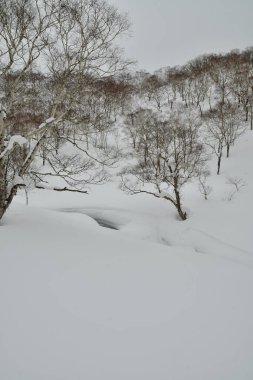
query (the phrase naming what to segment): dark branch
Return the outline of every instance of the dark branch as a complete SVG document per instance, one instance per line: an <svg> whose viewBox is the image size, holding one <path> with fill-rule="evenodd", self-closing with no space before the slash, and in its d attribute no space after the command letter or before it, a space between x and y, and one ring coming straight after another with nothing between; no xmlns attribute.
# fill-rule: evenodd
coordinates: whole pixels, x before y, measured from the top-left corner
<svg viewBox="0 0 253 380"><path fill-rule="evenodd" d="M88 194L88 192L83 190L71 189L66 187L62 188L53 187L55 188L53 188L40 186L38 185L34 186L38 189L48 190L52 190L60 192L66 191L71 192L75 192L84 194Z"/></svg>

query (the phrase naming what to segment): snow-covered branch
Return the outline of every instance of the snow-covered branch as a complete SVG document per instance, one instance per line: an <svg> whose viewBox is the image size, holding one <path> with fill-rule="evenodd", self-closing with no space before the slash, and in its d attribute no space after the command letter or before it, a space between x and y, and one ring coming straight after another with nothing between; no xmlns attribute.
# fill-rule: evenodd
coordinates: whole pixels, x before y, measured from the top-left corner
<svg viewBox="0 0 253 380"><path fill-rule="evenodd" d="M18 145L22 147L24 145L29 141L24 137L20 135L13 135L8 142L7 146L6 147L0 155L0 159L2 159L5 155L9 153L14 149L15 145Z"/></svg>

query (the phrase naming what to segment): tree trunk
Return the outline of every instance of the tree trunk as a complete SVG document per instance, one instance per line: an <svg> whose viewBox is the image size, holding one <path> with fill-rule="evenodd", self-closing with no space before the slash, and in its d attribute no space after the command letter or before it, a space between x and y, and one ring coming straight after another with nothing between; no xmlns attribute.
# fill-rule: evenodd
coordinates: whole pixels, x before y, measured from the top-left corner
<svg viewBox="0 0 253 380"><path fill-rule="evenodd" d="M6 198L7 194L6 181L6 174L5 159L3 156L0 160L0 219L1 219L6 209ZM0 155L4 150L4 122L2 113L1 111L0 118Z"/></svg>
<svg viewBox="0 0 253 380"><path fill-rule="evenodd" d="M253 102L251 99L250 112L250 130L253 130Z"/></svg>
<svg viewBox="0 0 253 380"><path fill-rule="evenodd" d="M248 115L249 111L248 106L246 106L245 115L245 122L248 122Z"/></svg>
<svg viewBox="0 0 253 380"><path fill-rule="evenodd" d="M181 205L177 205L176 208L177 206L177 210L180 217L183 221L187 219L187 213L182 211Z"/></svg>
<svg viewBox="0 0 253 380"><path fill-rule="evenodd" d="M178 213L180 217L183 221L187 219L187 213L182 210L181 200L180 193L178 189L178 179L176 178L174 178L174 189L176 200L175 205L177 209Z"/></svg>
<svg viewBox="0 0 253 380"><path fill-rule="evenodd" d="M230 150L230 144L227 144L226 148L227 154L226 153L227 158L229 158Z"/></svg>
<svg viewBox="0 0 253 380"><path fill-rule="evenodd" d="M145 144L144 153L144 163L146 167L148 155L148 149L146 145Z"/></svg>
<svg viewBox="0 0 253 380"><path fill-rule="evenodd" d="M43 163L42 161L43 165L44 166L45 166L46 160L46 150L44 145L43 144L42 151L42 159Z"/></svg>
<svg viewBox="0 0 253 380"><path fill-rule="evenodd" d="M221 163L222 154L220 153L218 157L217 171L217 175L221 174L220 173L220 169Z"/></svg>
<svg viewBox="0 0 253 380"><path fill-rule="evenodd" d="M5 169L4 165L3 160L0 160L0 220L4 214L6 210L6 188L5 173Z"/></svg>

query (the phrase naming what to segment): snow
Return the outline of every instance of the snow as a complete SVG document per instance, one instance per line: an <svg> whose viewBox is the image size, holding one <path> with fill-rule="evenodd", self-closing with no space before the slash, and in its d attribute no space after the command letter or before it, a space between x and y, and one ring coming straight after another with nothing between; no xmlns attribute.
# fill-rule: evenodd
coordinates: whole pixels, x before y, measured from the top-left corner
<svg viewBox="0 0 253 380"><path fill-rule="evenodd" d="M12 186L19 185L25 185L25 183L23 179L24 178L22 178L18 175L16 174L13 181Z"/></svg>
<svg viewBox="0 0 253 380"><path fill-rule="evenodd" d="M253 309L251 298L253 261L250 265L196 253L190 248L171 248L123 237L116 232L101 229L86 216L58 214L53 212L33 209L25 211L21 205L12 210L1 232L0 294L2 307L0 330L1 338L0 373L2 379L79 379L84 378L103 379L164 379L168 378L179 379L249 379L253 372L252 349L252 325ZM27 232L31 237L24 242Z"/></svg>
<svg viewBox="0 0 253 380"><path fill-rule="evenodd" d="M55 117L51 117L47 119L46 118L45 122L41 123L36 130L31 133L30 136L31 136L35 135L33 134L36 133L40 132L46 128L57 119L53 118Z"/></svg>
<svg viewBox="0 0 253 380"><path fill-rule="evenodd" d="M28 142L26 138L20 135L15 135L11 136L6 147L0 155L0 159L4 157L6 153L10 152L13 148L15 144L22 146Z"/></svg>
<svg viewBox="0 0 253 380"><path fill-rule="evenodd" d="M224 159L220 177L215 174L215 160L210 164L211 175L207 182L214 188L207 201L199 194L197 182L186 186L183 200L190 218L184 222L177 220L175 210L169 202L143 194L131 196L119 191L117 179L108 184L91 188L90 195L61 193L45 190L32 192L29 197L29 207L25 207L25 198L21 192L2 222L0 228L0 296L1 302L0 325L0 379L17 380L77 380L81 379L104 380L185 380L251 380L253 376L253 305L252 301L253 275L252 201L253 181L252 173L253 135L249 132L240 138L229 159ZM246 185L229 201L227 196L233 189L227 178L242 178ZM100 227L95 219L109 221L118 231Z"/></svg>
<svg viewBox="0 0 253 380"><path fill-rule="evenodd" d="M56 119L53 117L48 118L45 122L47 124L53 123L52 122Z"/></svg>

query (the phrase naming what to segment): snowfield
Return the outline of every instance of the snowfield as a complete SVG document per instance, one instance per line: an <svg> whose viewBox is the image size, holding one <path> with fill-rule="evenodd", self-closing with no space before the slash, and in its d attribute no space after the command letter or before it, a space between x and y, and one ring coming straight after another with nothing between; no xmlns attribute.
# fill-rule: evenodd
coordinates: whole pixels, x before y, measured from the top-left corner
<svg viewBox="0 0 253 380"><path fill-rule="evenodd" d="M198 192L196 184L192 183L185 188L184 201L190 218L184 222L177 220L174 209L168 202L143 195L129 196L118 190L117 181L93 189L90 195L86 195L36 191L31 193L27 208L22 191L3 220L0 229L0 298L1 302L0 325L0 379L7 380L207 380L253 380L253 271L252 204L253 184L252 167L253 149L253 135L249 132L240 138L229 159L224 158L221 176L211 175L208 181L214 189L206 202ZM233 187L227 180L232 177L242 179L244 186L230 198ZM104 222L119 231L101 227L94 219ZM215 161L211 170L215 174Z"/></svg>

